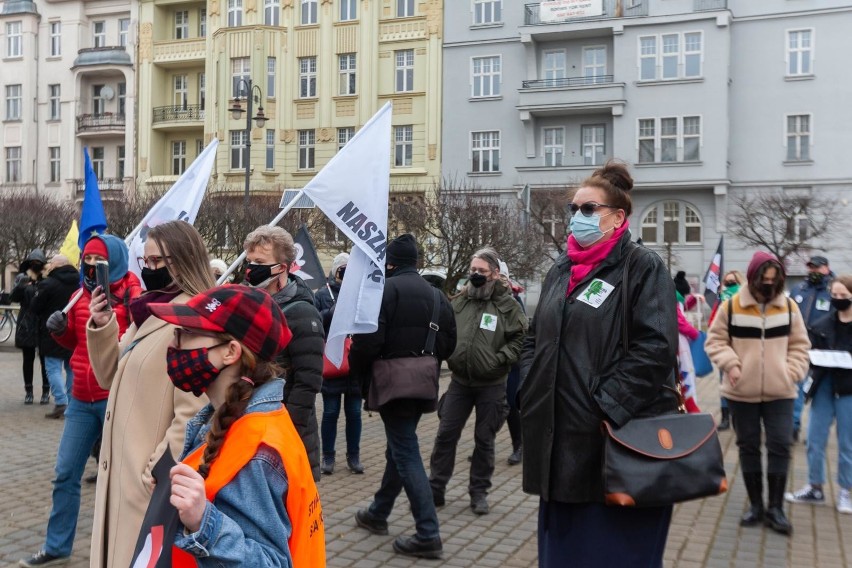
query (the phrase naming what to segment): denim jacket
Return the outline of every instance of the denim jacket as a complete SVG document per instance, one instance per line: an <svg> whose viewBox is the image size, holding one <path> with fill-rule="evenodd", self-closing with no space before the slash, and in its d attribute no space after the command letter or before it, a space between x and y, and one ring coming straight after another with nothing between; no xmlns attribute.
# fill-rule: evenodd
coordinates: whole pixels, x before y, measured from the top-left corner
<svg viewBox="0 0 852 568"><path fill-rule="evenodd" d="M277 452L262 445L250 462L239 472L235 478L218 492L213 503L207 502L199 531L188 534L181 524L174 545L195 556L200 567L291 567L293 562L287 542L293 529L286 508L286 497L288 482L283 462ZM280 408L283 395L283 380L278 379L256 388L248 404L246 413L272 411ZM209 404L187 423L185 445L181 456L181 460L205 441L214 409Z"/></svg>

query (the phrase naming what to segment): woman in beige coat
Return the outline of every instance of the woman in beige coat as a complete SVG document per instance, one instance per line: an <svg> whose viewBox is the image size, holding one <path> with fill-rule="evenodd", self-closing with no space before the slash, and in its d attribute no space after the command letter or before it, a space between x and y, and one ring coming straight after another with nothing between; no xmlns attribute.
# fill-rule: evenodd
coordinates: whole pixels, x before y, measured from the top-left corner
<svg viewBox="0 0 852 568"><path fill-rule="evenodd" d="M92 368L101 387L110 391L107 405L100 453L90 560L90 566L125 568L130 565L137 539L153 488L152 468L168 448L176 459L184 444L185 425L208 401L206 396L199 397L175 389L167 374L166 351L173 338L174 326L150 315L148 304L155 302L185 303L194 295L214 286L206 248L198 232L185 221L173 221L149 229L144 247L144 256L138 259L142 277L148 291L129 305L132 322L120 342L116 342L117 324L114 313L106 310L106 297L99 292L92 295L87 335Z"/></svg>

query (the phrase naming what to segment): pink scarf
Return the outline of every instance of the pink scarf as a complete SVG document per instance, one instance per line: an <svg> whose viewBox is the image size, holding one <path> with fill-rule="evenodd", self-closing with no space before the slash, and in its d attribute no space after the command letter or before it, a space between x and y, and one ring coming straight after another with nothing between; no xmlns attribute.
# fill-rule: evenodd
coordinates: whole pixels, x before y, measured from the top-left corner
<svg viewBox="0 0 852 568"><path fill-rule="evenodd" d="M597 243L585 249L580 246L573 235L569 235L567 241L567 256L572 262L571 272L566 296L596 267L608 256L630 224L626 221L621 227L615 230L611 238Z"/></svg>

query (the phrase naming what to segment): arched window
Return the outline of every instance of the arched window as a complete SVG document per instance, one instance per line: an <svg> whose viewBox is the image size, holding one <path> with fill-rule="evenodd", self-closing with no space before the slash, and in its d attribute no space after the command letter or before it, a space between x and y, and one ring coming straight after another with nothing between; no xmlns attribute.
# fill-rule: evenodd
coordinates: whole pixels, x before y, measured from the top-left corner
<svg viewBox="0 0 852 568"><path fill-rule="evenodd" d="M684 202L673 200L655 203L646 211L641 219L641 235L644 244L702 244L702 222L697 210L692 206Z"/></svg>

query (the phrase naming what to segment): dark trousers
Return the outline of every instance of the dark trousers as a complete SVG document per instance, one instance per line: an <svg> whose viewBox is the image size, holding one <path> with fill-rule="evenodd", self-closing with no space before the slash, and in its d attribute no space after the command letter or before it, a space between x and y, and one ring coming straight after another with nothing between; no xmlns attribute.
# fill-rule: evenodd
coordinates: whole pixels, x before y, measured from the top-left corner
<svg viewBox="0 0 852 568"><path fill-rule="evenodd" d="M37 348L25 347L21 349L23 356L23 364L22 369L26 393L32 393L33 389L34 365ZM38 352L41 369L42 381L42 392L46 393L50 391L50 387L48 379L44 357L40 349Z"/></svg>
<svg viewBox="0 0 852 568"><path fill-rule="evenodd" d="M520 380L520 370L518 365L513 365L507 380L506 392L509 408L508 414L506 420L512 443L514 452L522 445L521 424L519 409L517 403L517 392Z"/></svg>
<svg viewBox="0 0 852 568"><path fill-rule="evenodd" d="M339 393L332 394L322 394L323 402L323 414L321 422L321 429L322 451L323 455L333 456L335 452L338 420L341 408L341 398L343 398L343 406L346 420L345 431L347 450L347 456L358 457L360 452L360 442L362 426L361 408L362 404L362 398L349 392Z"/></svg>
<svg viewBox="0 0 852 568"><path fill-rule="evenodd" d="M793 399L785 399L754 403L740 402L728 399L733 428L736 434L742 472L746 474L753 473L762 473L761 435L762 429L765 434L767 457L767 474L788 474L793 426Z"/></svg>
<svg viewBox="0 0 852 568"><path fill-rule="evenodd" d="M504 384L482 387L467 387L453 380L439 403L438 413L440 421L430 461L430 484L436 493L443 494L452 475L455 463L457 444L469 416L475 407L476 413L474 432L475 446L471 462L469 488L470 495L484 495L491 486L491 478L495 465L495 438L507 415L506 388Z"/></svg>
<svg viewBox="0 0 852 568"><path fill-rule="evenodd" d="M440 537L438 519L420 452L416 430L421 415L402 416L380 411L387 438L386 465L380 488L375 494L373 502L368 509L370 516L379 520L386 520L392 511L396 498L404 488L415 520L416 534L419 540L424 541Z"/></svg>
<svg viewBox="0 0 852 568"><path fill-rule="evenodd" d="M673 506L636 508L607 506L601 503L580 503L572 504L540 500L540 507L538 523L539 568L661 568Z"/></svg>

